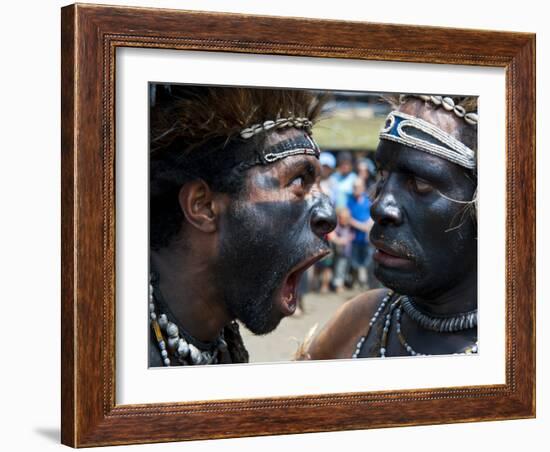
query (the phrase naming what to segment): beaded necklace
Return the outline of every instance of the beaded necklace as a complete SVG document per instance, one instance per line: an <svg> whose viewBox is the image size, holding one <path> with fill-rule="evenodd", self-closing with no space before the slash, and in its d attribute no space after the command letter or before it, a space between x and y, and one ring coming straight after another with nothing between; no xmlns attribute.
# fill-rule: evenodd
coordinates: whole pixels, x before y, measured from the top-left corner
<svg viewBox="0 0 550 452"><path fill-rule="evenodd" d="M208 343L202 342L194 338L182 328L177 326L175 322L170 321L166 313L161 313L157 315L157 310L156 303L159 303L159 294L155 294L155 285L158 284L158 276L151 272L149 283L149 310L150 324L154 334L162 359L164 365L168 367L172 365L174 361L180 365L196 365L217 364L221 354L227 352L228 348L222 332L215 341Z"/></svg>
<svg viewBox="0 0 550 452"><path fill-rule="evenodd" d="M379 347L378 352L380 357L385 358L386 354L389 334L394 323L396 331L400 343L410 356L425 356L426 354L416 351L408 342L403 333L401 326L401 319L403 310L415 322L422 328L441 333L451 333L477 327L477 310L473 310L468 312L450 316L431 316L419 310L416 306L411 298L405 295L398 295L396 299L387 307L388 303L392 299L394 292L390 290L383 299L370 321L368 329L365 335L361 336L352 355L352 358L358 358L366 339L376 322L383 318L383 327L379 341ZM477 341L464 350L461 354L468 354L477 353L478 349ZM383 314L387 309L387 313Z"/></svg>

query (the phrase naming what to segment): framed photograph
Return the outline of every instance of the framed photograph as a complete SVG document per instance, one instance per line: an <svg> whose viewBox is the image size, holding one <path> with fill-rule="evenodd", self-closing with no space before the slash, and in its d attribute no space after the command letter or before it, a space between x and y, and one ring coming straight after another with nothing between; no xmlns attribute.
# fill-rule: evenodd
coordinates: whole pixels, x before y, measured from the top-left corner
<svg viewBox="0 0 550 452"><path fill-rule="evenodd" d="M235 437L535 417L535 36L531 34L75 4L62 9L62 443L75 447Z"/></svg>

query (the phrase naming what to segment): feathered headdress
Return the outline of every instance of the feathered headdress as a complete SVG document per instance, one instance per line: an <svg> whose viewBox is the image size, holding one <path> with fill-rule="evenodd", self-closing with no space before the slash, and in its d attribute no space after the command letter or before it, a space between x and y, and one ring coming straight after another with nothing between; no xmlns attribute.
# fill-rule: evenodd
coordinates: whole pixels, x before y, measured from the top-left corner
<svg viewBox="0 0 550 452"><path fill-rule="evenodd" d="M152 85L151 134L151 153L163 149L177 147L178 152L188 154L210 142L222 143L222 147L233 140L247 140L269 130L287 127L295 127L303 129L310 134L312 125L319 116L323 103L321 97L309 90L277 89L172 85Z"/></svg>
<svg viewBox="0 0 550 452"><path fill-rule="evenodd" d="M156 247L166 246L179 229L183 220L177 194L181 186L188 181L199 178L208 183L216 192L237 193L243 185L243 175L246 170L256 165L266 165L288 156L300 154L319 156L319 149L310 136L312 123L317 120L325 99L312 91L285 89L245 88L150 84L151 103L150 114L150 166L151 246ZM289 126L304 132L268 143L266 138Z"/></svg>

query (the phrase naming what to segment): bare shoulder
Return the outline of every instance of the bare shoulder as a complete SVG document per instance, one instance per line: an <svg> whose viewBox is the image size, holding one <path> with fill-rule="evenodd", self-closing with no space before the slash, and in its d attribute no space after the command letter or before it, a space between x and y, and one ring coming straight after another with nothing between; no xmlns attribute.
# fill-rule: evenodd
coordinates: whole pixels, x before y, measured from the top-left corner
<svg viewBox="0 0 550 452"><path fill-rule="evenodd" d="M343 304L335 313L323 328L312 340L307 350L308 359L325 359L350 358L360 337L365 334L370 320L383 298L387 293L388 289L374 289L361 294Z"/></svg>

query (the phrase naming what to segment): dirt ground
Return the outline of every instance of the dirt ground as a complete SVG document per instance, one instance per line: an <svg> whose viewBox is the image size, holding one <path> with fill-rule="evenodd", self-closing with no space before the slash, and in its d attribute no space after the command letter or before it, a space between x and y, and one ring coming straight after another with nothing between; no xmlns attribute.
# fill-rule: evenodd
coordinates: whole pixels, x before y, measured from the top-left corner
<svg viewBox="0 0 550 452"><path fill-rule="evenodd" d="M266 362L287 361L291 360L299 345L313 326L318 325L317 331L322 328L335 311L343 304L362 291L358 289L345 291L339 294L332 293L324 294L310 292L304 296L304 311L302 315L284 318L275 331L264 336L254 336L245 328L241 326L243 338L250 355L250 362Z"/></svg>

